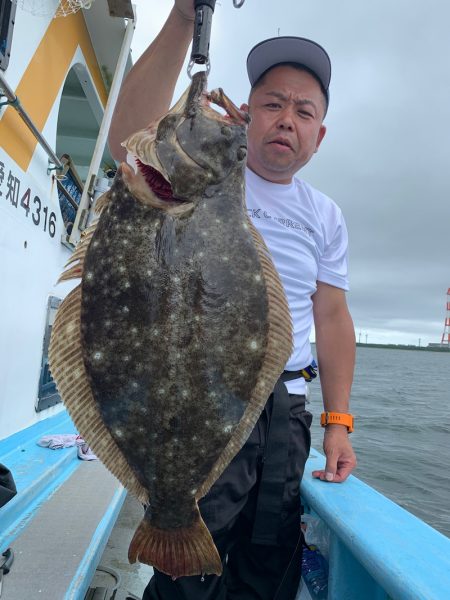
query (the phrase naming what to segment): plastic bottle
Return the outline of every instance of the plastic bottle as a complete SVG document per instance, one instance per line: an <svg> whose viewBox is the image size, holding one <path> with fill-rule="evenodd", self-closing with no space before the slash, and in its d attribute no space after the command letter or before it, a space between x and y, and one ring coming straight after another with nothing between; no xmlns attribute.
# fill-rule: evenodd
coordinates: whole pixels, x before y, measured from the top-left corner
<svg viewBox="0 0 450 600"><path fill-rule="evenodd" d="M327 600L328 594L328 566L327 562L315 545L306 545L303 547L302 562L302 576L309 592L313 600Z"/></svg>

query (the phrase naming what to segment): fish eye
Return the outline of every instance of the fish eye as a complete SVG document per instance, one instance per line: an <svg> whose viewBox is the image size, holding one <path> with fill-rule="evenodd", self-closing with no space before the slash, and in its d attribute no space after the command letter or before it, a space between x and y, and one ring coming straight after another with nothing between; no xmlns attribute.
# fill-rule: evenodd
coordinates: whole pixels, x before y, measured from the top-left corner
<svg viewBox="0 0 450 600"><path fill-rule="evenodd" d="M240 146L237 152L237 159L240 161L244 160L246 158L247 154L247 148L244 146Z"/></svg>
<svg viewBox="0 0 450 600"><path fill-rule="evenodd" d="M223 127L222 125L221 131L222 135L223 135L228 138L230 138L232 135L232 131L230 127L226 125L224 125Z"/></svg>

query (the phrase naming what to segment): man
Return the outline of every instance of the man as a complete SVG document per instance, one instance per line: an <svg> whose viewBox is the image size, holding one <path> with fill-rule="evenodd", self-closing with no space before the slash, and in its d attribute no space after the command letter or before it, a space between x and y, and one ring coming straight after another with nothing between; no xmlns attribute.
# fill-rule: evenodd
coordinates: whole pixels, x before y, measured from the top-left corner
<svg viewBox="0 0 450 600"><path fill-rule="evenodd" d="M347 233L340 210L330 199L294 176L319 148L326 131L323 121L328 105L328 88L331 72L328 54L310 39L279 37L258 44L250 53L247 64L252 89L247 106L252 120L248 132L246 195L249 216L265 238L285 288L294 324L294 351L250 438L200 504L201 513L213 536L223 561L223 576L187 577L176 580L156 571L144 594L143 600L294 600L299 583L301 547L299 483L309 451L311 415L305 410L306 379L314 375L309 337L314 318L321 385L325 411L332 413L324 434L325 469L314 472L314 476L328 482L343 482L357 463L348 438L351 422L348 407L354 366L355 341L353 324L346 305L347 273ZM194 12L192 0L175 0L175 4L161 32L129 73L121 91L110 132L110 145L116 159L125 158L119 143L130 134L166 112L192 36Z"/></svg>

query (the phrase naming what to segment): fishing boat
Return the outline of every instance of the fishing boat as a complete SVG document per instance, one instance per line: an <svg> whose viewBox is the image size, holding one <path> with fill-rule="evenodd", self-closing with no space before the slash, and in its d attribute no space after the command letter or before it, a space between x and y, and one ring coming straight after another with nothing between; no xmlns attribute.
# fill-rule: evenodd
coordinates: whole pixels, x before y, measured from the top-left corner
<svg viewBox="0 0 450 600"><path fill-rule="evenodd" d="M56 283L83 230L89 225L96 198L108 188L116 167L106 145L107 133L121 81L132 63L130 49L136 18L131 0L95 0L90 7L86 0L1 0L0 5L0 332L0 462L12 472L18 493L0 509L0 578L3 599L82 600L94 596L93 578L126 497L126 491L98 461L79 460L82 441L62 404L49 371L47 351L55 311L73 285ZM444 600L450 596L450 540L354 477L341 485L327 485L310 477L311 471L324 465L324 457L313 449L300 487L307 515L307 536L314 534L328 562L327 592L329 600ZM314 592L303 586L298 598L314 598ZM59 450L44 445L50 439L59 441ZM122 560L126 562L127 547L124 543Z"/></svg>

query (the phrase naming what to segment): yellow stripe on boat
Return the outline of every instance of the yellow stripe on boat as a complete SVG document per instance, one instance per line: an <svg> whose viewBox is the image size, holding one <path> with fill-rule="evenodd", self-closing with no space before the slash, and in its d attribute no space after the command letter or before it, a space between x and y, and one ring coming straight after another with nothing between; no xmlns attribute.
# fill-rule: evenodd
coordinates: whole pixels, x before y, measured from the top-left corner
<svg viewBox="0 0 450 600"><path fill-rule="evenodd" d="M43 129L66 76L77 48L80 47L102 104L106 106L107 94L82 12L80 11L67 17L53 19L26 70L15 92L22 105L39 130ZM37 141L14 109L9 106L0 121L0 138L3 148L23 170L27 170L36 147Z"/></svg>

